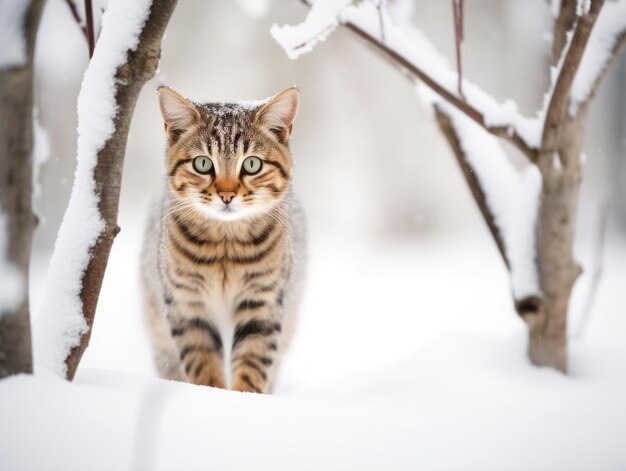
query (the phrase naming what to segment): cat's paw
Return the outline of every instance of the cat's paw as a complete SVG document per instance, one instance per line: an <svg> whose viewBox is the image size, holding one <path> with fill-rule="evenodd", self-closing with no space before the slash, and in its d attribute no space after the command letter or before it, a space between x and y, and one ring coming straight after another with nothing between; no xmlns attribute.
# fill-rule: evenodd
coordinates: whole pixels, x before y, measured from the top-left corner
<svg viewBox="0 0 626 471"><path fill-rule="evenodd" d="M262 394L265 393L266 385L264 384L256 384L254 380L250 378L247 374L244 374L235 378L231 389L235 391L244 392L249 392Z"/></svg>

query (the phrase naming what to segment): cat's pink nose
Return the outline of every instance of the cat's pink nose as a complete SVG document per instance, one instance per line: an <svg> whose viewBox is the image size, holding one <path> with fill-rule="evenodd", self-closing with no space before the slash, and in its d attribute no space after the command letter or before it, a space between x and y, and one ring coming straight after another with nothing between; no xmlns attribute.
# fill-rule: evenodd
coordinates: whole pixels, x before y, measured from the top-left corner
<svg viewBox="0 0 626 471"><path fill-rule="evenodd" d="M218 193L223 202L228 205L233 199L236 195L236 192L232 191L220 191Z"/></svg>

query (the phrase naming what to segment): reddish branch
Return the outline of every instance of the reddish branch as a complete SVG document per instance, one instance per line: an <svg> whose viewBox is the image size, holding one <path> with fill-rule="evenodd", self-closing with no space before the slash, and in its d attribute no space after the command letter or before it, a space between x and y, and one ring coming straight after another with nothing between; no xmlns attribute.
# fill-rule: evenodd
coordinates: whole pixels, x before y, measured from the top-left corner
<svg viewBox="0 0 626 471"><path fill-rule="evenodd" d="M87 31L87 36L89 51L89 57L92 58L95 47L94 26L93 21L92 0L85 0L86 27Z"/></svg>
<svg viewBox="0 0 626 471"><path fill-rule="evenodd" d="M73 0L65 0L75 21L83 33L88 44L89 54L89 58L92 58L95 47L95 33L93 15L92 0L85 0L85 6L86 20L84 25Z"/></svg>
<svg viewBox="0 0 626 471"><path fill-rule="evenodd" d="M421 81L443 98L481 126L490 133L506 140L512 144L533 162L537 159L538 151L527 144L525 140L510 126L493 126L487 125L483 113L461 98L442 86L426 72L373 36L353 23L349 21L342 24L348 29L364 40L385 58L406 72L413 78ZM310 0L301 0L306 6L311 6ZM309 41L297 46L302 47Z"/></svg>
<svg viewBox="0 0 626 471"><path fill-rule="evenodd" d="M455 33L455 44L457 68L458 84L458 90L459 96L465 99L462 88L462 71L461 48L461 44L464 39L464 33L463 26L464 16L463 0L452 0L453 2L454 21Z"/></svg>
<svg viewBox="0 0 626 471"><path fill-rule="evenodd" d="M487 125L483 113L478 110L468 103L442 86L421 69L401 55L392 49L381 43L367 32L350 22L346 22L344 26L366 41L376 50L393 63L409 73L412 78L418 79L447 101L490 133L506 140L512 144L532 161L536 160L538 154L537 150L529 146L516 131L509 126L493 126Z"/></svg>
<svg viewBox="0 0 626 471"><path fill-rule="evenodd" d="M78 25L86 39L86 41L88 37L87 34L87 30L85 26L83 26L82 21L79 14L75 4L74 4L73 0L66 0L66 2L75 21Z"/></svg>
<svg viewBox="0 0 626 471"><path fill-rule="evenodd" d="M385 38L384 21L383 12L385 8L385 0L379 0L377 7L378 11L379 19L379 25L381 37L381 42L385 43Z"/></svg>

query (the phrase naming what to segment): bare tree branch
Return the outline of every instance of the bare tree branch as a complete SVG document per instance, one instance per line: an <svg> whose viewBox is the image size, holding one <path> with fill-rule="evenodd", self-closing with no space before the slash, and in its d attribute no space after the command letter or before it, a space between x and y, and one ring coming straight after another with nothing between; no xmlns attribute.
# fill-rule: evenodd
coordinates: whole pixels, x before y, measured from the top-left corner
<svg viewBox="0 0 626 471"><path fill-rule="evenodd" d="M519 134L509 126L491 126L487 125L483 114L467 102L450 92L422 70L392 49L381 43L378 39L373 37L367 32L349 22L344 24L345 27L370 44L379 53L397 67L408 72L410 77L419 79L427 85L432 90L484 128L489 133L502 138L506 140L512 144L526 156L530 161L535 162L538 154L536 149L529 147Z"/></svg>
<svg viewBox="0 0 626 471"><path fill-rule="evenodd" d="M88 35L86 27L82 24L82 19L81 19L75 4L74 4L73 0L66 0L66 2L75 21L83 33L84 37L88 42Z"/></svg>
<svg viewBox="0 0 626 471"><path fill-rule="evenodd" d="M463 99L455 95L442 86L424 71L381 41L351 22L344 22L344 26L371 45L373 49L401 70L407 72L410 78L418 79L424 83L432 90L484 128L490 133L508 141L524 154L531 162L535 162L538 156L538 151L528 145L524 139L510 126L487 126L483 113L475 108ZM309 0L301 0L306 6L312 6Z"/></svg>
<svg viewBox="0 0 626 471"><path fill-rule="evenodd" d="M555 21L554 27L553 40L550 65L554 67L557 66L567 42L567 33L573 30L575 24L578 17L576 13L577 4L577 0L561 0L559 13Z"/></svg>
<svg viewBox="0 0 626 471"><path fill-rule="evenodd" d="M607 62L602 70L596 77L591 87L591 90L584 101L579 105L578 112L579 114L585 112L598 90L607 73L626 46L626 28L621 31L617 37L612 49L610 58Z"/></svg>
<svg viewBox="0 0 626 471"><path fill-rule="evenodd" d="M578 21L553 91L547 111L544 126L541 145L541 154L547 158L551 158L558 146L560 125L567 110L570 95L570 91L580 64L586 45L603 4L605 0L591 0L591 5L589 11L583 14Z"/></svg>
<svg viewBox="0 0 626 471"><path fill-rule="evenodd" d="M385 4L385 0L379 0L377 7L378 11L379 21L379 26L381 38L381 42L383 43L385 42L385 38L384 17L383 12L386 7Z"/></svg>
<svg viewBox="0 0 626 471"><path fill-rule="evenodd" d="M86 29L86 35L88 43L89 51L89 58L93 57L93 53L95 48L95 38L93 17L92 0L85 0Z"/></svg>
<svg viewBox="0 0 626 471"><path fill-rule="evenodd" d="M32 212L31 202L32 194L33 108L33 59L37 32L44 0L30 0L22 19L26 51L26 59L24 64L0 68L0 207L8 219L7 258L19 271L20 281L23 288L23 298L16 308L0 311L0 378L19 373L32 373L32 360L31 337L28 292L28 273L32 235L35 225L35 217ZM3 285L6 280L0 280Z"/></svg>
<svg viewBox="0 0 626 471"><path fill-rule="evenodd" d="M89 328L81 338L80 344L72 350L65 361L67 368L66 378L72 380L84 352L89 342L101 286L113 241L118 231L117 218L124 157L128 133L135 105L139 94L145 82L154 76L157 69L161 51L161 42L165 29L177 3L177 0L153 0L149 16L144 26L136 49L128 52L127 62L118 68L116 76L116 100L118 111L115 120L115 130L102 149L98 153L98 158L94 173L101 217L105 222L105 226L90 253L90 259L82 280L82 289L80 295L85 319Z"/></svg>
<svg viewBox="0 0 626 471"><path fill-rule="evenodd" d="M93 54L97 38L95 34L95 29L93 15L92 0L85 0L84 4L86 17L85 25L79 14L78 10L73 0L65 0L75 21L83 33L88 45L89 58L93 57ZM104 13L103 7L101 12ZM99 37L100 30L97 36Z"/></svg>
<svg viewBox="0 0 626 471"><path fill-rule="evenodd" d="M464 38L463 26L464 18L464 9L463 0L453 0L454 23L455 33L455 45L457 68L458 86L457 84L459 96L465 100L462 88L462 69L461 48L461 44Z"/></svg>

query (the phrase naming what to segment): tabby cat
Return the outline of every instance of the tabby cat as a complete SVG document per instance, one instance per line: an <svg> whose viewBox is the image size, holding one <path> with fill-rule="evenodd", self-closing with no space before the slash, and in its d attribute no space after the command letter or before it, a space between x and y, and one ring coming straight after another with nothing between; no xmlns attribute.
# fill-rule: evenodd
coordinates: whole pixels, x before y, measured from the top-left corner
<svg viewBox="0 0 626 471"><path fill-rule="evenodd" d="M298 107L298 90L290 87L266 101L198 104L190 102L169 87L160 87L157 93L168 142L166 157L166 181L157 205L153 208L145 237L142 259L142 280L145 314L157 372L164 378L246 392L269 393L275 383L278 366L293 332L303 279L304 259L303 217L291 190L292 161L289 140Z"/></svg>

